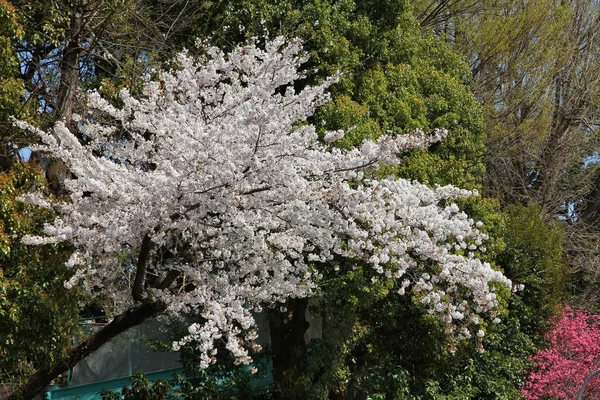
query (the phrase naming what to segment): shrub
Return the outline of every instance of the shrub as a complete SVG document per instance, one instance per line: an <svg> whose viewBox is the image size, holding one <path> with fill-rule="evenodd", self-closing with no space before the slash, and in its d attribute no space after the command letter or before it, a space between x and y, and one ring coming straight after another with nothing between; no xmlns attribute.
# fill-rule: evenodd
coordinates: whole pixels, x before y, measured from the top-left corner
<svg viewBox="0 0 600 400"><path fill-rule="evenodd" d="M575 399L587 376L600 367L600 315L589 313L585 311L571 308L567 306L555 320L555 327L546 333L546 339L549 347L538 352L532 359L535 363L535 367L531 372L522 392L527 400L550 399ZM600 398L600 381L592 380L586 391L586 398Z"/></svg>

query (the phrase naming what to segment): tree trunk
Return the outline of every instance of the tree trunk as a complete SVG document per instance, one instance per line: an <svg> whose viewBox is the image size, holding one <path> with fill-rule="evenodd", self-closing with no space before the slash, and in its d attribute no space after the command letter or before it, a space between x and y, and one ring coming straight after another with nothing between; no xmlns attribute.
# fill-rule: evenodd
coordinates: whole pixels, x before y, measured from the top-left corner
<svg viewBox="0 0 600 400"><path fill-rule="evenodd" d="M273 363L273 377L275 385L277 399L287 399L294 398L293 385L306 373L307 365L307 351L304 336L309 326L306 320L306 311L308 304L308 298L301 299L288 299L285 311L274 309L269 311L269 318Z"/></svg>
<svg viewBox="0 0 600 400"><path fill-rule="evenodd" d="M56 121L62 120L75 135L77 131L72 120L72 116L74 109L75 93L78 87L80 67L79 65L82 52L81 42L84 28L84 18L81 10L75 10L71 18L69 28L65 37L65 43L60 64L60 81L56 100L55 117ZM51 192L56 195L61 195L66 194L64 186L64 181L72 176L64 162L57 159L51 159L48 163L48 168L45 169L45 175L48 182L48 186Z"/></svg>
<svg viewBox="0 0 600 400"><path fill-rule="evenodd" d="M83 50L80 44L84 23L82 13L78 11L73 14L70 23L70 27L66 36L65 45L61 62L60 83L58 91L56 112L58 120L65 120L66 124L70 127L71 120L74 106L74 96L79 79L79 67L80 57Z"/></svg>
<svg viewBox="0 0 600 400"><path fill-rule="evenodd" d="M166 310L167 305L163 302L157 301L140 304L115 317L113 321L100 330L69 350L66 357L55 362L53 366L38 371L29 378L27 382L11 395L8 400L15 400L20 399L31 400L49 384L54 379L63 373L74 367L78 362L89 355L111 339L130 328L136 326Z"/></svg>

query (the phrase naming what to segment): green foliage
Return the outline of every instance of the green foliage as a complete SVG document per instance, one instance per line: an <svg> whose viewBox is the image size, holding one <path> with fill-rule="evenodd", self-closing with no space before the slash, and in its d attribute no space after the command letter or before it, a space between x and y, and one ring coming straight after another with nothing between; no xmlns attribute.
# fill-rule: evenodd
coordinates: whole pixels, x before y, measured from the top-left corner
<svg viewBox="0 0 600 400"><path fill-rule="evenodd" d="M506 275L516 283L525 285L524 291L502 296L503 311L500 324L485 324L486 335L482 343L485 352L481 353L472 343L464 342L453 356L444 356L436 362L434 372L425 377L425 399L521 399L520 389L523 385L526 371L532 366L529 357L542 345L541 337L562 298L565 281L566 262L561 245L563 235L561 226L556 223L546 223L539 207L510 206L500 214L497 202L484 201L472 210L479 215L483 206L488 217L484 226L495 240L491 241L488 256L504 269Z"/></svg>
<svg viewBox="0 0 600 400"><path fill-rule="evenodd" d="M12 171L0 173L0 369L2 378L17 382L26 378L34 369L47 365L65 354L65 350L71 345L72 337L77 332L78 310L78 303L82 298L78 290L68 291L63 284L74 273L63 265L69 251L63 246L54 246L50 245L34 248L22 245L19 241L24 234L41 234L44 221L49 221L54 215L49 211L26 205L16 200L17 195L26 193L30 188L43 185L43 179L36 170L29 165L17 164Z"/></svg>
<svg viewBox="0 0 600 400"><path fill-rule="evenodd" d="M450 351L450 344L446 341L444 331L436 320L425 312L418 300L409 295L401 296L381 285L375 293L364 293L358 298L345 299L342 294L362 292L360 288L368 287L366 281L354 275L354 282L358 290L346 287L346 291L328 291L323 303L323 312L327 322L321 343L313 344L312 361L315 385L315 391L348 395L352 393L363 393L371 398L408 399L519 399L519 389L529 364L528 356L536 350L531 339L521 331L517 315L506 311L501 324L486 326L486 336L482 343L485 350L482 354L476 341L467 341L460 343L454 354ZM337 283L347 286L350 282L346 276Z"/></svg>
<svg viewBox="0 0 600 400"><path fill-rule="evenodd" d="M524 382L525 373L530 366L529 356L535 352L536 348L531 338L521 330L518 313L513 311L504 313L501 323L486 326L486 336L482 342L484 351L482 352L470 343L464 343L462 347L458 349L455 355L444 357L437 366L437 372L427 377L425 384L425 391L422 398L427 399L483 399L490 400L499 399L508 400L521 398L519 391Z"/></svg>
<svg viewBox="0 0 600 400"><path fill-rule="evenodd" d="M13 6L5 0L0 0L0 26L2 34L0 34L0 110L5 110L9 108L7 106L13 97L20 94L20 86L16 78L18 75L18 61L12 42L18 39L22 36L23 32L17 20L15 10Z"/></svg>
<svg viewBox="0 0 600 400"><path fill-rule="evenodd" d="M525 285L525 289L516 295L521 301L518 311L523 331L532 336L541 335L548 327L548 320L554 315L561 300L567 278L567 261L562 248L563 236L562 227L556 222L547 223L540 207L536 206L525 207L516 205L507 208L505 219L506 232L504 240L507 248L498 256L498 262L503 268L507 276L515 282Z"/></svg>
<svg viewBox="0 0 600 400"><path fill-rule="evenodd" d="M178 377L175 381L180 387L178 394L185 400L219 399L223 398L232 399L265 399L267 395L264 387L257 385L259 381L265 377L269 369L268 361L262 354L255 354L253 367L257 370L253 374L249 367L244 365L236 365L230 355L226 353L226 349L221 349L218 362L206 369L199 368L195 358L195 352L190 344L183 349L182 358L185 377Z"/></svg>
<svg viewBox="0 0 600 400"><path fill-rule="evenodd" d="M265 375L266 369L265 360L259 360L255 365L259 372L253 375L247 367L235 366L229 362L220 363L205 369L185 367L185 375L175 375L171 381L159 380L150 382L141 370L130 378L132 385L123 387L120 393L104 390L100 393L102 400L172 400L176 399L191 400L220 399L266 400L270 398L268 392L264 387L260 387L252 382ZM183 360L190 360L184 355ZM187 346L187 350L191 350L191 346Z"/></svg>
<svg viewBox="0 0 600 400"><path fill-rule="evenodd" d="M47 0L35 0L31 1L25 0L11 0L17 11L19 16L19 20L23 25L25 39L29 43L35 46L43 46L50 45L56 47L60 46L63 40L69 21L69 7L53 7L51 2Z"/></svg>
<svg viewBox="0 0 600 400"><path fill-rule="evenodd" d="M12 156L14 156L14 146L8 141L14 141L16 136L11 126L9 119L11 115L25 115L22 111L23 104L23 95L24 87L23 82L20 78L18 57L12 43L23 37L23 31L17 19L17 14L13 6L5 0L0 0L0 170L6 170L11 163Z"/></svg>
<svg viewBox="0 0 600 400"><path fill-rule="evenodd" d="M143 372L139 371L135 375L131 377L131 387L123 387L121 394L104 390L100 393L102 400L163 400L174 397L169 395L171 385L169 382L160 380L151 382L147 379Z"/></svg>

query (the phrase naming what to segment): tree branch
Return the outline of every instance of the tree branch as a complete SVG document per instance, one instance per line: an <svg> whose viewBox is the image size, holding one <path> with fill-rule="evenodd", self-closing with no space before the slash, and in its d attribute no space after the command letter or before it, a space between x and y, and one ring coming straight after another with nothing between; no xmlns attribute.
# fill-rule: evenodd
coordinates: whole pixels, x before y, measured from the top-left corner
<svg viewBox="0 0 600 400"><path fill-rule="evenodd" d="M111 339L130 328L136 326L166 310L167 304L161 301L144 302L115 317L112 322L77 345L69 349L65 357L56 361L53 365L47 368L40 370L30 377L26 384L20 388L7 399L12 400L22 399L29 400L34 398L49 383L61 374L71 369L80 361L89 355Z"/></svg>
<svg viewBox="0 0 600 400"><path fill-rule="evenodd" d="M138 301L142 301L145 299L144 294L144 285L146 276L147 268L147 264L149 257L150 252L153 246L150 236L147 233L142 240L142 244L138 258L137 262L136 273L132 290L132 296L134 300Z"/></svg>

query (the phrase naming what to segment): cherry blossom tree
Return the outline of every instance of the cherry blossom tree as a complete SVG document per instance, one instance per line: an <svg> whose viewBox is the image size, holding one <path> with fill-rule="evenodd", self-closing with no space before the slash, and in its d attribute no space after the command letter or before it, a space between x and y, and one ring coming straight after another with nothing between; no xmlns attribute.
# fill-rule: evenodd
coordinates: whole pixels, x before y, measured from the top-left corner
<svg viewBox="0 0 600 400"><path fill-rule="evenodd" d="M111 299L116 318L102 331L70 350L67 359L59 361L55 369L38 372L23 393L35 393L44 382L76 363L112 336L161 312L176 315L199 309L205 321L188 326L189 335L172 345L175 350L189 342L199 343L204 367L215 361L215 341L220 340L240 362L249 363L248 346L255 337L253 312L292 298L304 298L317 292L320 274L326 269L336 269L341 262L372 270L373 279L394 279L399 295L410 289L418 294L431 313L439 317L453 337L483 336L480 316L497 306L494 281L512 287L508 278L475 257L486 238L452 200L476 194L450 186L434 187L394 177L379 178L378 165L400 163L400 154L413 148L423 148L445 136L445 131L381 137L348 151L334 146L345 132L330 132L321 137L307 119L328 99L326 89L337 80L335 76L318 85L295 91L293 83L303 77L298 71L305 59L299 42L289 42L279 38L259 45L252 43L226 54L213 47L202 58L180 53L175 70L158 72L158 79L147 79L141 99L123 90L118 108L95 92L88 95L89 114L76 116L76 133L60 121L48 132L19 121L15 124L38 135L44 143L36 148L64 161L73 175L63 183L70 194L68 201L53 203L33 192L22 200L61 211L61 217L45 227L45 236L23 238L30 245L70 241L76 250L67 264L76 271L66 286L82 285L93 295Z"/></svg>

